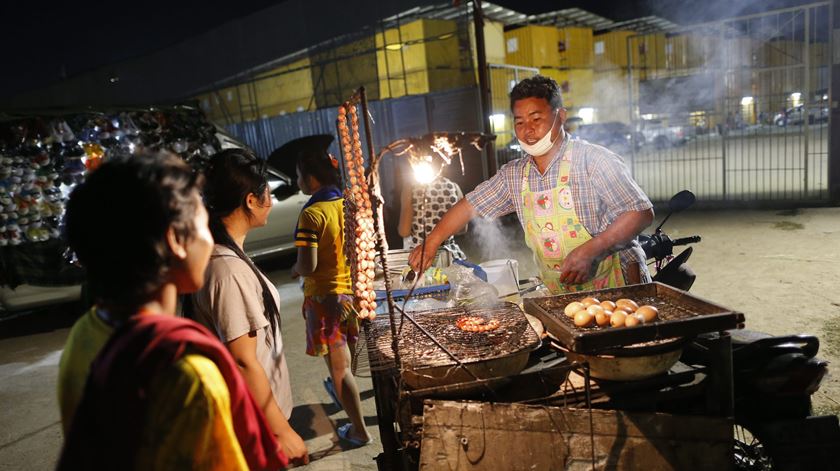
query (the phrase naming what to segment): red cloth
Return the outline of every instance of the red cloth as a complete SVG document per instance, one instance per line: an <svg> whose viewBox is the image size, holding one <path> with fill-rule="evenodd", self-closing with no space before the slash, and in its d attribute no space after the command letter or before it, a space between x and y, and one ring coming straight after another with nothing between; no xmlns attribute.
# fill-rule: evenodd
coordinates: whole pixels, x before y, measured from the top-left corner
<svg viewBox="0 0 840 471"><path fill-rule="evenodd" d="M172 365L187 353L195 353L205 356L216 364L228 387L234 430L249 467L253 470L278 469L287 467L288 461L278 446L263 414L251 395L232 357L224 345L204 327L190 320L171 316L146 314L134 316L116 331L92 365L84 395L76 413L59 462L58 469L127 469L132 468L145 415L148 388L159 373Z"/></svg>

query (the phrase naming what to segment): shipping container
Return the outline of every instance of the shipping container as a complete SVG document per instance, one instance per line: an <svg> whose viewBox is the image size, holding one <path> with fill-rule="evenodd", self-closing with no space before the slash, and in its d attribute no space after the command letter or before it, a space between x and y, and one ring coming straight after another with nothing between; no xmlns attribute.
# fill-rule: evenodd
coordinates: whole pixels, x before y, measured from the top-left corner
<svg viewBox="0 0 840 471"><path fill-rule="evenodd" d="M381 98L395 98L400 96L421 94L454 88L474 82L472 69L468 64L462 68L458 25L455 21L420 19L376 34L375 38L376 54L376 66L372 69L377 72Z"/></svg>
<svg viewBox="0 0 840 471"><path fill-rule="evenodd" d="M337 106L350 96L358 87L365 86L368 98L372 100L379 99L380 95L379 91L380 85L377 75L377 56L374 36L369 36L353 42L311 54L312 65L310 69L312 86L315 97L315 107L319 108Z"/></svg>
<svg viewBox="0 0 840 471"><path fill-rule="evenodd" d="M563 66L560 59L560 33L558 29L551 26L530 25L510 30L505 32L506 54L506 63L521 66L543 68L558 68Z"/></svg>
<svg viewBox="0 0 840 471"><path fill-rule="evenodd" d="M255 81L255 85L260 114L271 117L289 113L313 110L316 104L313 98L313 88L311 68L311 62L309 58L304 58L270 70L258 75Z"/></svg>
<svg viewBox="0 0 840 471"><path fill-rule="evenodd" d="M647 71L663 69L666 67L666 57L665 50L666 38L664 33L653 33L649 34L635 36L630 39L632 56L632 68Z"/></svg>
<svg viewBox="0 0 840 471"><path fill-rule="evenodd" d="M579 108L592 107L594 98L593 93L598 91L593 89L594 73L593 69L558 69L542 68L540 73L553 79L560 85L564 107L571 111L570 116L575 114Z"/></svg>
<svg viewBox="0 0 840 471"><path fill-rule="evenodd" d="M573 27L559 28L558 35L559 67L563 68L576 69L591 68L593 65L593 34L591 28Z"/></svg>
<svg viewBox="0 0 840 471"><path fill-rule="evenodd" d="M484 21L484 34L486 61L490 64L506 64L504 23L486 20ZM476 51L474 23L469 23L469 32L471 51ZM477 67L477 54L473 54L474 67Z"/></svg>
<svg viewBox="0 0 840 471"><path fill-rule="evenodd" d="M593 63L596 71L602 71L619 69L628 67L627 39L637 34L632 31L611 31L611 32L600 34L593 36Z"/></svg>

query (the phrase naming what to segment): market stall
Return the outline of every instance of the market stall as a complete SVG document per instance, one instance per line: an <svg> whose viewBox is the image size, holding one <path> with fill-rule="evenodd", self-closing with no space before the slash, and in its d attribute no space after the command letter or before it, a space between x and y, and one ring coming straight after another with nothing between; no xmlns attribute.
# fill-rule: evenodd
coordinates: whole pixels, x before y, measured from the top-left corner
<svg viewBox="0 0 840 471"><path fill-rule="evenodd" d="M46 286L74 285L83 281L83 271L67 263L63 256L65 248L60 238L60 225L65 203L74 187L104 160L119 155L131 155L142 149L166 149L178 154L191 163L217 152L221 147L216 135L216 129L199 110L188 106L175 106L162 108L59 110L35 111L0 115L0 275L0 285L14 288L22 284Z"/></svg>
<svg viewBox="0 0 840 471"><path fill-rule="evenodd" d="M428 272L405 277L405 253L389 252L383 235L376 166L379 155L373 149L363 88L339 108L338 130L341 138L347 235L357 307L363 320L368 359L373 381L383 453L379 458L379 469L464 469L498 469L504 463L541 464L534 469L607 469L639 459L658 464L656 469L681 469L703 457L711 469L732 464L732 381L731 348L727 334L703 342L704 354L693 362L683 358L681 349L700 334L738 328L745 321L742 314L658 283L551 297L537 291L523 301L516 292L513 303L498 299L498 289L480 290L473 266L447 267L441 256ZM435 137L403 141L383 148L408 157L416 171L433 173L454 159L435 159L433 151L410 152L422 146L444 148ZM628 304L620 325L604 323L598 312ZM462 291L462 284L472 284L472 293L483 293L466 301L454 294ZM451 133L438 133L452 147L440 153L449 158L456 153ZM408 309L415 294L438 300ZM362 157L361 133L367 137L368 160ZM688 432L670 434L682 425L692 424ZM437 270L449 275L436 277Z"/></svg>

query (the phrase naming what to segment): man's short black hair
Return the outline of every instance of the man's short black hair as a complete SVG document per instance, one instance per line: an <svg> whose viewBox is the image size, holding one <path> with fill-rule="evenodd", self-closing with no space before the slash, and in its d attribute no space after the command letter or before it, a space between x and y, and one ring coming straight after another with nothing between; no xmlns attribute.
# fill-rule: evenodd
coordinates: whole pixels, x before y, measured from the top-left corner
<svg viewBox="0 0 840 471"><path fill-rule="evenodd" d="M548 77L540 75L525 79L516 84L511 91L510 96L510 106L512 110L516 101L528 98L540 98L544 99L548 102L552 109L557 109L563 107L562 99L559 85L556 81Z"/></svg>
<svg viewBox="0 0 840 471"><path fill-rule="evenodd" d="M65 219L65 234L69 246L75 252L86 271L91 290L98 303L134 308L146 303L163 284L173 263L166 237L168 229L172 226L180 240L189 241L195 233L193 218L201 203L199 191L203 180L181 158L165 151L155 153L142 152L135 156L111 158L89 174L85 182L75 187L69 199Z"/></svg>

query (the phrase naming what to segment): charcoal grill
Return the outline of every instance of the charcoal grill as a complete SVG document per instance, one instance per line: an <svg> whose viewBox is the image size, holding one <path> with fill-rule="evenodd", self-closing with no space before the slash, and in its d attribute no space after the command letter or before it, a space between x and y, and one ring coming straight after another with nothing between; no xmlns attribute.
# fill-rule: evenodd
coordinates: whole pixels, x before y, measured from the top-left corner
<svg viewBox="0 0 840 471"><path fill-rule="evenodd" d="M541 320L549 333L555 337L570 351L580 353L601 353L608 351L617 352L616 347L624 347L636 344L679 337L690 337L703 333L736 329L744 323L744 315L659 282L539 298L528 298L524 300L525 311ZM573 321L562 312L568 303L590 296L603 300L625 298L633 299L641 305L650 304L660 309L658 321L634 327L617 328L581 327L575 326Z"/></svg>
<svg viewBox="0 0 840 471"><path fill-rule="evenodd" d="M418 389L499 377L505 377L518 374L526 364L530 353L540 345L540 339L518 306L510 303L504 303L498 307L441 309L416 313L413 317L416 324L403 316L397 325L398 348L402 364L400 374L408 387ZM369 326L367 338L371 370L396 369L390 327L387 319L376 318ZM456 326L456 321L463 316L473 316L500 321L500 328L481 333L463 331Z"/></svg>

